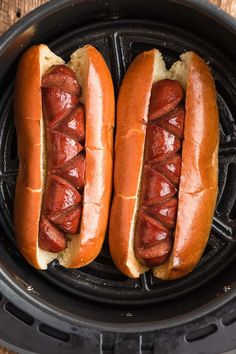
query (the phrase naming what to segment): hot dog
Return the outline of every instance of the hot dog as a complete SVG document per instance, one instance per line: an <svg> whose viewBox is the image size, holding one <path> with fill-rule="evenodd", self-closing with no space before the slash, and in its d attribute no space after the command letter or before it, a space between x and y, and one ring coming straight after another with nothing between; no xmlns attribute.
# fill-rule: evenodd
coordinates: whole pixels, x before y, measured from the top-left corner
<svg viewBox="0 0 236 354"><path fill-rule="evenodd" d="M49 262L57 258L62 266L72 268L78 268L84 266L94 260L100 251L103 243L107 226L112 185L113 148L114 102L113 86L109 70L101 54L91 46L86 46L74 52L67 65L45 45L38 45L28 49L21 58L18 66L15 83L14 107L18 146L18 153L20 162L15 194L14 221L16 239L21 253L30 264L39 269L46 269Z"/></svg>
<svg viewBox="0 0 236 354"><path fill-rule="evenodd" d="M169 72L166 68L160 52L155 49L139 54L127 70L120 89L117 107L117 125L115 149L114 184L114 196L111 209L109 229L109 243L111 255L116 266L127 276L137 278L151 267L155 276L164 280L171 280L184 276L192 271L202 255L208 240L218 191L218 165L219 121L214 80L206 63L195 52L188 52L180 56L180 60L173 64Z"/></svg>

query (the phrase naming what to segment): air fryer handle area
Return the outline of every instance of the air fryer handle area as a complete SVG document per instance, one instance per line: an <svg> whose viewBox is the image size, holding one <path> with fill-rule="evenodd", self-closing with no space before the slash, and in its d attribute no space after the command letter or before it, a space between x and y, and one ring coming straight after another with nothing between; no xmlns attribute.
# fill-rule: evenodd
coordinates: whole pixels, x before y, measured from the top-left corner
<svg viewBox="0 0 236 354"><path fill-rule="evenodd" d="M102 354L112 354L110 353L119 354L127 353L130 354L150 354L154 353L153 340L153 335L147 335L150 337L150 341L147 345L143 346L143 335L125 334L117 334L105 333L100 335L100 346Z"/></svg>
<svg viewBox="0 0 236 354"><path fill-rule="evenodd" d="M206 317L183 325L163 330L157 330L152 332L134 333L117 333L101 332L74 325L67 328L67 332L55 322L55 327L50 326L46 323L32 317L29 313L23 311L5 297L0 294L0 313L1 323L5 323L0 328L0 336L3 345L7 346L16 351L27 354L29 353L52 354L62 354L66 353L75 354L85 354L89 353L94 354L159 354L157 353L168 354L176 353L187 354L192 353L213 354L223 352L234 349L234 339L236 331L236 300L233 299L223 307L213 312ZM220 337L225 340L219 340Z"/></svg>

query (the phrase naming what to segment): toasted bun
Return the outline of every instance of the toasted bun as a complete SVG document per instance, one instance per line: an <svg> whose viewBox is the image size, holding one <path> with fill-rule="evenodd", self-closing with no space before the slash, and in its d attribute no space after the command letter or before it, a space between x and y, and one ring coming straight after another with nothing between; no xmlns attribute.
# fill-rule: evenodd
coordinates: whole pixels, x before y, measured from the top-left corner
<svg viewBox="0 0 236 354"><path fill-rule="evenodd" d="M159 53L155 49L138 55L128 69L122 83L119 94L117 106L117 128L115 146L114 193L114 197L111 210L109 228L109 245L112 258L118 269L128 276L136 278L148 269L138 263L134 253L134 229L136 222L136 216L139 203L139 194L143 164L146 129L145 123L148 119L148 113L149 103L152 85L155 79L162 79L166 74L166 69Z"/></svg>
<svg viewBox="0 0 236 354"><path fill-rule="evenodd" d="M216 93L214 81L207 65L199 56L191 52L189 52L181 56L182 62L189 63L189 68L187 73L186 100L186 113L185 120L184 139L182 149L182 159L181 174L178 198L178 208L174 242L172 253L168 261L164 264L154 269L154 275L162 279L175 279L183 276L191 272L198 262L203 253L208 240L212 222L216 201L218 189L218 156L219 134L219 124L218 111L216 101ZM177 66L171 69L175 75L176 69L181 76L181 69Z"/></svg>
<svg viewBox="0 0 236 354"><path fill-rule="evenodd" d="M138 262L134 253L134 232L138 207L142 173L146 128L151 89L153 83L165 78L177 79L186 91L186 112L181 174L177 220L173 250L170 260L161 266L154 268L154 275L164 279L173 279L190 272L199 260L207 242L216 201L218 168L217 159L219 136L218 115L214 82L207 65L199 56L192 52L185 53L181 56L182 60L175 63L169 71L165 69L165 64L158 50L154 49L138 56L129 67L122 83L118 100L114 179L115 194L112 204L109 232L109 243L112 258L119 269L128 276L137 277L148 269Z"/></svg>
<svg viewBox="0 0 236 354"><path fill-rule="evenodd" d="M84 266L94 260L99 253L103 244L108 221L112 185L113 153L114 106L114 96L113 85L110 73L102 56L96 49L90 46L85 46L72 54L71 59L68 65L72 68L77 75L78 80L82 88L83 96L86 112L86 136L85 140L86 160L85 184L83 206L80 233L72 238L72 240L60 259L62 265L75 268Z"/></svg>
<svg viewBox="0 0 236 354"><path fill-rule="evenodd" d="M46 268L48 261L52 260L52 254L48 255L45 253L46 259L39 257L38 236L39 223L45 178L44 143L44 124L42 114L41 89L41 76L54 64L64 64L63 60L52 53L47 46L41 45L32 47L24 53L19 62L15 83L14 98L14 111L17 134L18 154L20 162L16 185L14 215L14 223L16 239L20 250L25 259L36 268Z"/></svg>
<svg viewBox="0 0 236 354"><path fill-rule="evenodd" d="M41 250L38 246L39 221L46 174L46 157L44 130L44 123L42 114L41 79L43 75L52 65L63 64L63 60L50 51L46 45L38 45L27 50L20 60L16 76L14 108L18 142L18 152L20 163L16 187L14 216L15 232L20 251L30 264L37 268L45 269L50 261L57 257L63 266L70 267L81 267L92 261L99 254L104 238L107 225L111 191L112 169L112 156L114 116L114 96L111 76L104 60L99 52L91 46L86 46L73 53L69 65L76 73L83 92L83 100L86 111L86 165L83 213L81 223L80 234L73 237L65 251L55 254Z"/></svg>

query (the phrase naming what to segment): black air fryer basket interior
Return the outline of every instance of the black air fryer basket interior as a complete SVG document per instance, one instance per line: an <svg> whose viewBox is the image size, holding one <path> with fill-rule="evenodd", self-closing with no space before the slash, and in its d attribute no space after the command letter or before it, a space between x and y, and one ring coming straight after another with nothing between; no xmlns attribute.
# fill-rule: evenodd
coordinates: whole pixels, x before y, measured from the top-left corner
<svg viewBox="0 0 236 354"><path fill-rule="evenodd" d="M107 0L65 0L50 2L28 15L3 36L0 45L0 83L1 87L0 106L0 229L0 338L9 344L30 351L44 353L146 353L219 353L236 347L236 292L235 288L236 274L236 76L236 26L233 19L204 1L176 0ZM50 265L48 271L36 271L23 260L15 245L12 220L15 183L18 167L16 140L12 107L14 79L17 61L21 53L30 45L41 42L48 44L53 51L67 60L71 52L88 42L98 48L104 56L113 76L116 94L127 66L138 53L155 47L161 50L168 68L185 50L194 50L202 56L210 66L216 81L220 114L219 189L218 201L208 245L198 266L190 275L172 282L165 282L155 279L149 272L136 281L121 274L112 263L106 242L98 258L85 268L74 270L65 269L55 262Z"/></svg>

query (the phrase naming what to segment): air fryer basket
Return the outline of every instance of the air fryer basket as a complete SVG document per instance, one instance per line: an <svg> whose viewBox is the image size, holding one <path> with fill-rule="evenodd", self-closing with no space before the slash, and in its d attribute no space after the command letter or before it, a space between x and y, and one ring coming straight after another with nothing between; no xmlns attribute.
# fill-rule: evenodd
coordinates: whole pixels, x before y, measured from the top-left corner
<svg viewBox="0 0 236 354"><path fill-rule="evenodd" d="M57 354L68 349L70 353L80 347L81 352L122 353L129 349L135 352L151 353L161 349L169 353L178 350L182 353L194 352L201 347L202 353L215 353L235 347L236 343L233 333L236 329L235 267L236 263L236 68L236 25L232 19L216 8L203 1L177 0L134 0L130 1L120 0L69 0L57 1L53 0L27 16L2 37L0 48L0 80L1 86L0 109L0 282L0 311L7 325L0 329L0 338L25 349L48 353L51 344ZM127 66L138 53L155 47L161 50L168 67L186 50L194 50L202 56L210 66L216 82L220 115L219 190L218 201L208 245L198 266L190 275L172 282L164 282L156 279L148 272L138 280L129 279L116 269L110 258L107 241L97 259L86 267L76 270L63 269L56 261L50 265L48 271L36 271L23 260L16 248L12 221L15 183L18 166L15 132L12 107L14 78L17 61L21 53L31 44L46 42L51 49L66 60L75 49L88 43L97 47L104 56L113 76L116 94ZM28 343L22 342L22 332L27 333ZM46 337L48 341L47 349L42 344ZM11 334L7 328L14 328Z"/></svg>

